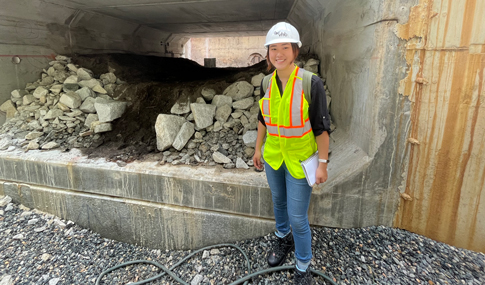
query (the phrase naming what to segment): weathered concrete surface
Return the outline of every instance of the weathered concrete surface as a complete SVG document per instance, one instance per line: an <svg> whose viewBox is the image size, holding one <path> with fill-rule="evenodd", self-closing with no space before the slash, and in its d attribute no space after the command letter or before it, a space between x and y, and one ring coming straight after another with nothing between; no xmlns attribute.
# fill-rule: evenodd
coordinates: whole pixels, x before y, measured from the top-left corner
<svg viewBox="0 0 485 285"><path fill-rule="evenodd" d="M122 168L113 163L108 163L98 160L94 161L83 158L75 151L70 153L30 151L30 156L17 153L0 153L0 194L10 195L15 202L54 214L89 228L109 238L156 248L199 248L207 245L261 236L274 229L271 197L262 174L251 175L249 179L243 172L233 173L214 168L210 169L179 167L167 167L157 166L156 162L134 163ZM48 158L57 157L61 160L53 160Z"/></svg>
<svg viewBox="0 0 485 285"><path fill-rule="evenodd" d="M104 236L154 247L197 248L212 243L232 241L259 236L274 230L274 225L271 194L264 174L246 170L226 170L219 167L207 168L184 166L159 165L155 162L135 162L120 168L116 163L87 159L74 149L67 153L56 151L30 151L26 153L19 151L0 151L0 190L11 196L17 202L55 214L90 228ZM312 224L342 227L355 227L361 223L361 213L354 210L361 202L360 193L347 191L344 182L347 176L363 168L369 162L357 148L344 145L335 149L342 157L336 154L335 159L349 159L362 161L345 167L329 167L330 178L327 187L314 190L309 218ZM375 193L364 207L371 217L381 217L374 211L383 211L376 206L375 200L384 200L389 193L380 191ZM207 231L197 226L199 220L208 223L212 220L220 225ZM158 231L175 231L174 238L182 241L175 243ZM97 218L87 219L85 205L92 205L89 209ZM190 239L184 235L194 235ZM194 219L197 223L192 225Z"/></svg>
<svg viewBox="0 0 485 285"><path fill-rule="evenodd" d="M408 65L408 74L401 82L398 92L408 97L413 106L408 148L410 159L405 193L410 198L400 205L395 225L443 242L477 251L485 252L485 157L485 111L483 103L485 98L485 33L483 15L485 11L485 1L448 1L420 1L412 10L409 21L396 26L397 36L407 41L405 57Z"/></svg>
<svg viewBox="0 0 485 285"><path fill-rule="evenodd" d="M338 130L331 135L332 153L330 157L333 167L337 168L336 177L330 179L321 190L326 199L322 199L323 205L317 204L310 209L315 216L324 207L332 207L339 216L329 221L322 217L322 224L336 226L335 220L339 221L338 226L347 226L351 224L362 226L377 224L391 225L399 203L400 186L405 183L405 176L407 157L405 150L405 142L409 116L410 102L395 91L400 81L405 75L403 67L405 63L402 57L404 50L400 40L393 33L395 23L399 21L406 22L409 10L415 1L336 1L301 0L297 2L287 19L296 25L301 33L304 51L317 53L321 61L319 72L327 79L327 84L332 92L332 102L329 111ZM331 190L332 195L324 194L328 186ZM354 211L347 211L350 206Z"/></svg>
<svg viewBox="0 0 485 285"><path fill-rule="evenodd" d="M15 202L57 215L62 218L74 221L81 226L89 228L105 237L152 248L167 249L188 249L199 248L204 246L260 236L265 234L273 228L274 224L271 220L247 217L213 211L209 211L158 203L154 203L130 199L125 199L43 187L25 185L5 182L1 183L4 194L12 197Z"/></svg>

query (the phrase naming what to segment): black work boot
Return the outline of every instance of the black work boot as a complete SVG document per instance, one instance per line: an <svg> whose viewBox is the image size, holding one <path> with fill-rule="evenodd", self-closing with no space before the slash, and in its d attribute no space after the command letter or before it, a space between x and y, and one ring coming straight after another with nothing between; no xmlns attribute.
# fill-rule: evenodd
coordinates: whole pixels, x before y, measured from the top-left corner
<svg viewBox="0 0 485 285"><path fill-rule="evenodd" d="M279 266L283 264L284 263L289 252L294 249L294 242L292 233L290 232L283 238L277 237L276 243L274 244L273 248L268 254L268 258L267 258L269 266L272 267Z"/></svg>
<svg viewBox="0 0 485 285"><path fill-rule="evenodd" d="M309 285L313 284L313 280L311 272L309 266L305 272L303 272L299 270L295 267L295 272L293 282L293 284L304 285Z"/></svg>

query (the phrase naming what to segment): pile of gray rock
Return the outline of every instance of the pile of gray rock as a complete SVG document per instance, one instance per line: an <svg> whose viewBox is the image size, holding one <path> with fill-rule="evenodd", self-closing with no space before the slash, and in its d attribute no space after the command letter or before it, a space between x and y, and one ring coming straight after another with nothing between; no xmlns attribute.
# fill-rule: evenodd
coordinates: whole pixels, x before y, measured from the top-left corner
<svg viewBox="0 0 485 285"><path fill-rule="evenodd" d="M119 101L112 97L117 86L123 82L118 79L113 72L102 74L99 79L94 78L92 71L72 64L70 57L58 56L49 63L50 67L42 72L40 79L35 82L27 84L25 89L11 91L11 98L0 106L0 111L7 114L7 121L0 130L0 150L22 147L27 150L36 149L51 149L59 147L71 148L76 147L89 147L92 143L100 138L99 134L112 130L111 122L123 115L128 103Z"/></svg>
<svg viewBox="0 0 485 285"><path fill-rule="evenodd" d="M212 165L221 164L225 168L242 168L246 169L253 165L252 157L254 153L257 133L259 107L258 103L261 96L260 84L265 75L261 73L252 77L251 82L239 81L227 87L222 94L216 94L215 90L208 88L203 88L200 97L193 102L188 99L183 99L175 104L171 110L171 114L159 114L155 126L157 137L157 149L164 153L161 163L184 164L201 164ZM319 61L315 59L304 61L296 62L297 65L318 75L318 69ZM324 84L327 94L327 108L330 104L331 98L326 84Z"/></svg>
<svg viewBox="0 0 485 285"><path fill-rule="evenodd" d="M169 162L175 164L183 163L187 164L196 163L202 163L212 165L223 164L225 168L249 168L252 162L257 133L260 92L260 84L264 74L260 73L252 78L251 83L244 81L239 81L227 87L222 94L216 94L215 90L208 88L202 88L201 96L191 103L187 98L177 102L171 109L171 114L159 114L155 126L157 137L157 149L165 154L162 162ZM180 157L176 152L186 148L185 156Z"/></svg>
<svg viewBox="0 0 485 285"><path fill-rule="evenodd" d="M123 82L115 76L113 69L95 79L92 71L72 64L70 58L65 56L57 56L47 70L44 69L39 80L27 84L25 89L11 91L11 98L0 106L0 111L6 113L7 121L0 129L0 150L13 150L20 147L25 150L63 148L84 148L96 145L102 138L102 133L112 130L111 122L121 117L130 103L121 101L114 97L115 91ZM260 84L265 75L261 73L252 77L251 82L239 81L230 85L220 95L212 88L202 88L200 96L194 101L186 98L180 99L171 109L171 114L160 114L154 123L157 137L157 149L164 155L160 163L204 165L222 164L226 168L240 168L247 169L251 166L257 134L259 103L261 96ZM296 62L300 67L318 74L319 61L315 59ZM326 85L328 106L331 99Z"/></svg>

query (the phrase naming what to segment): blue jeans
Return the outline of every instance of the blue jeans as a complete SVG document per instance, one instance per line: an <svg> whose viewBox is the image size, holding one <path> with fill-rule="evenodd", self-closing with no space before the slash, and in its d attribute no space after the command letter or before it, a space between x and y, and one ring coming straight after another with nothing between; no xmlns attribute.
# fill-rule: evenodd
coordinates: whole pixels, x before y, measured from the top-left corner
<svg viewBox="0 0 485 285"><path fill-rule="evenodd" d="M310 261L312 257L311 242L311 233L308 218L308 212L312 188L308 184L305 178L301 179L297 179L291 176L284 162L278 170L274 170L270 165L265 162L265 170L269 186L271 190L274 209L274 214L276 222L276 229L281 233L286 234L290 232L290 225L293 232L293 236L295 244L295 256L297 260L305 263Z"/></svg>

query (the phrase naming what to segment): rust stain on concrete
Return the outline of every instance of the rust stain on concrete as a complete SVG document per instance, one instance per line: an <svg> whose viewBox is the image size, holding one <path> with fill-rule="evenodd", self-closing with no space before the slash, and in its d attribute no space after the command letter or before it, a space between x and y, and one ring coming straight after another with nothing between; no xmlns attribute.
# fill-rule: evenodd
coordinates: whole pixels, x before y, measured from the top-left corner
<svg viewBox="0 0 485 285"><path fill-rule="evenodd" d="M404 194L414 199L400 202L394 225L459 247L485 252L485 194L485 143L485 40L482 17L477 16L485 14L485 5L483 1L470 0L422 1L411 10L409 21L406 25L398 25L396 35L407 41L405 58L409 66L409 74L401 82L398 92L408 97L412 104L411 129L409 137L421 144L409 144L410 154L408 173ZM420 84L420 78L425 78L428 84Z"/></svg>
<svg viewBox="0 0 485 285"><path fill-rule="evenodd" d="M409 21L405 24L397 24L396 27L397 31L396 32L397 36L402 39L408 40L414 37L422 37L426 35L427 31L428 14L429 12L430 0L420 1L419 4L411 8L409 17Z"/></svg>
<svg viewBox="0 0 485 285"><path fill-rule="evenodd" d="M400 38L408 41L406 44L407 51L405 57L409 69L406 78L400 81L399 93L405 96L409 96L412 94L415 87L415 78L422 78L421 76L417 77L416 74L421 64L421 56L417 55L415 51L418 49L422 49L427 39L427 31L430 19L433 17L430 14L431 0L422 0L418 5L411 8L411 10L408 23L404 24L397 24L396 27L395 34ZM414 101L414 98L410 98L411 101Z"/></svg>

